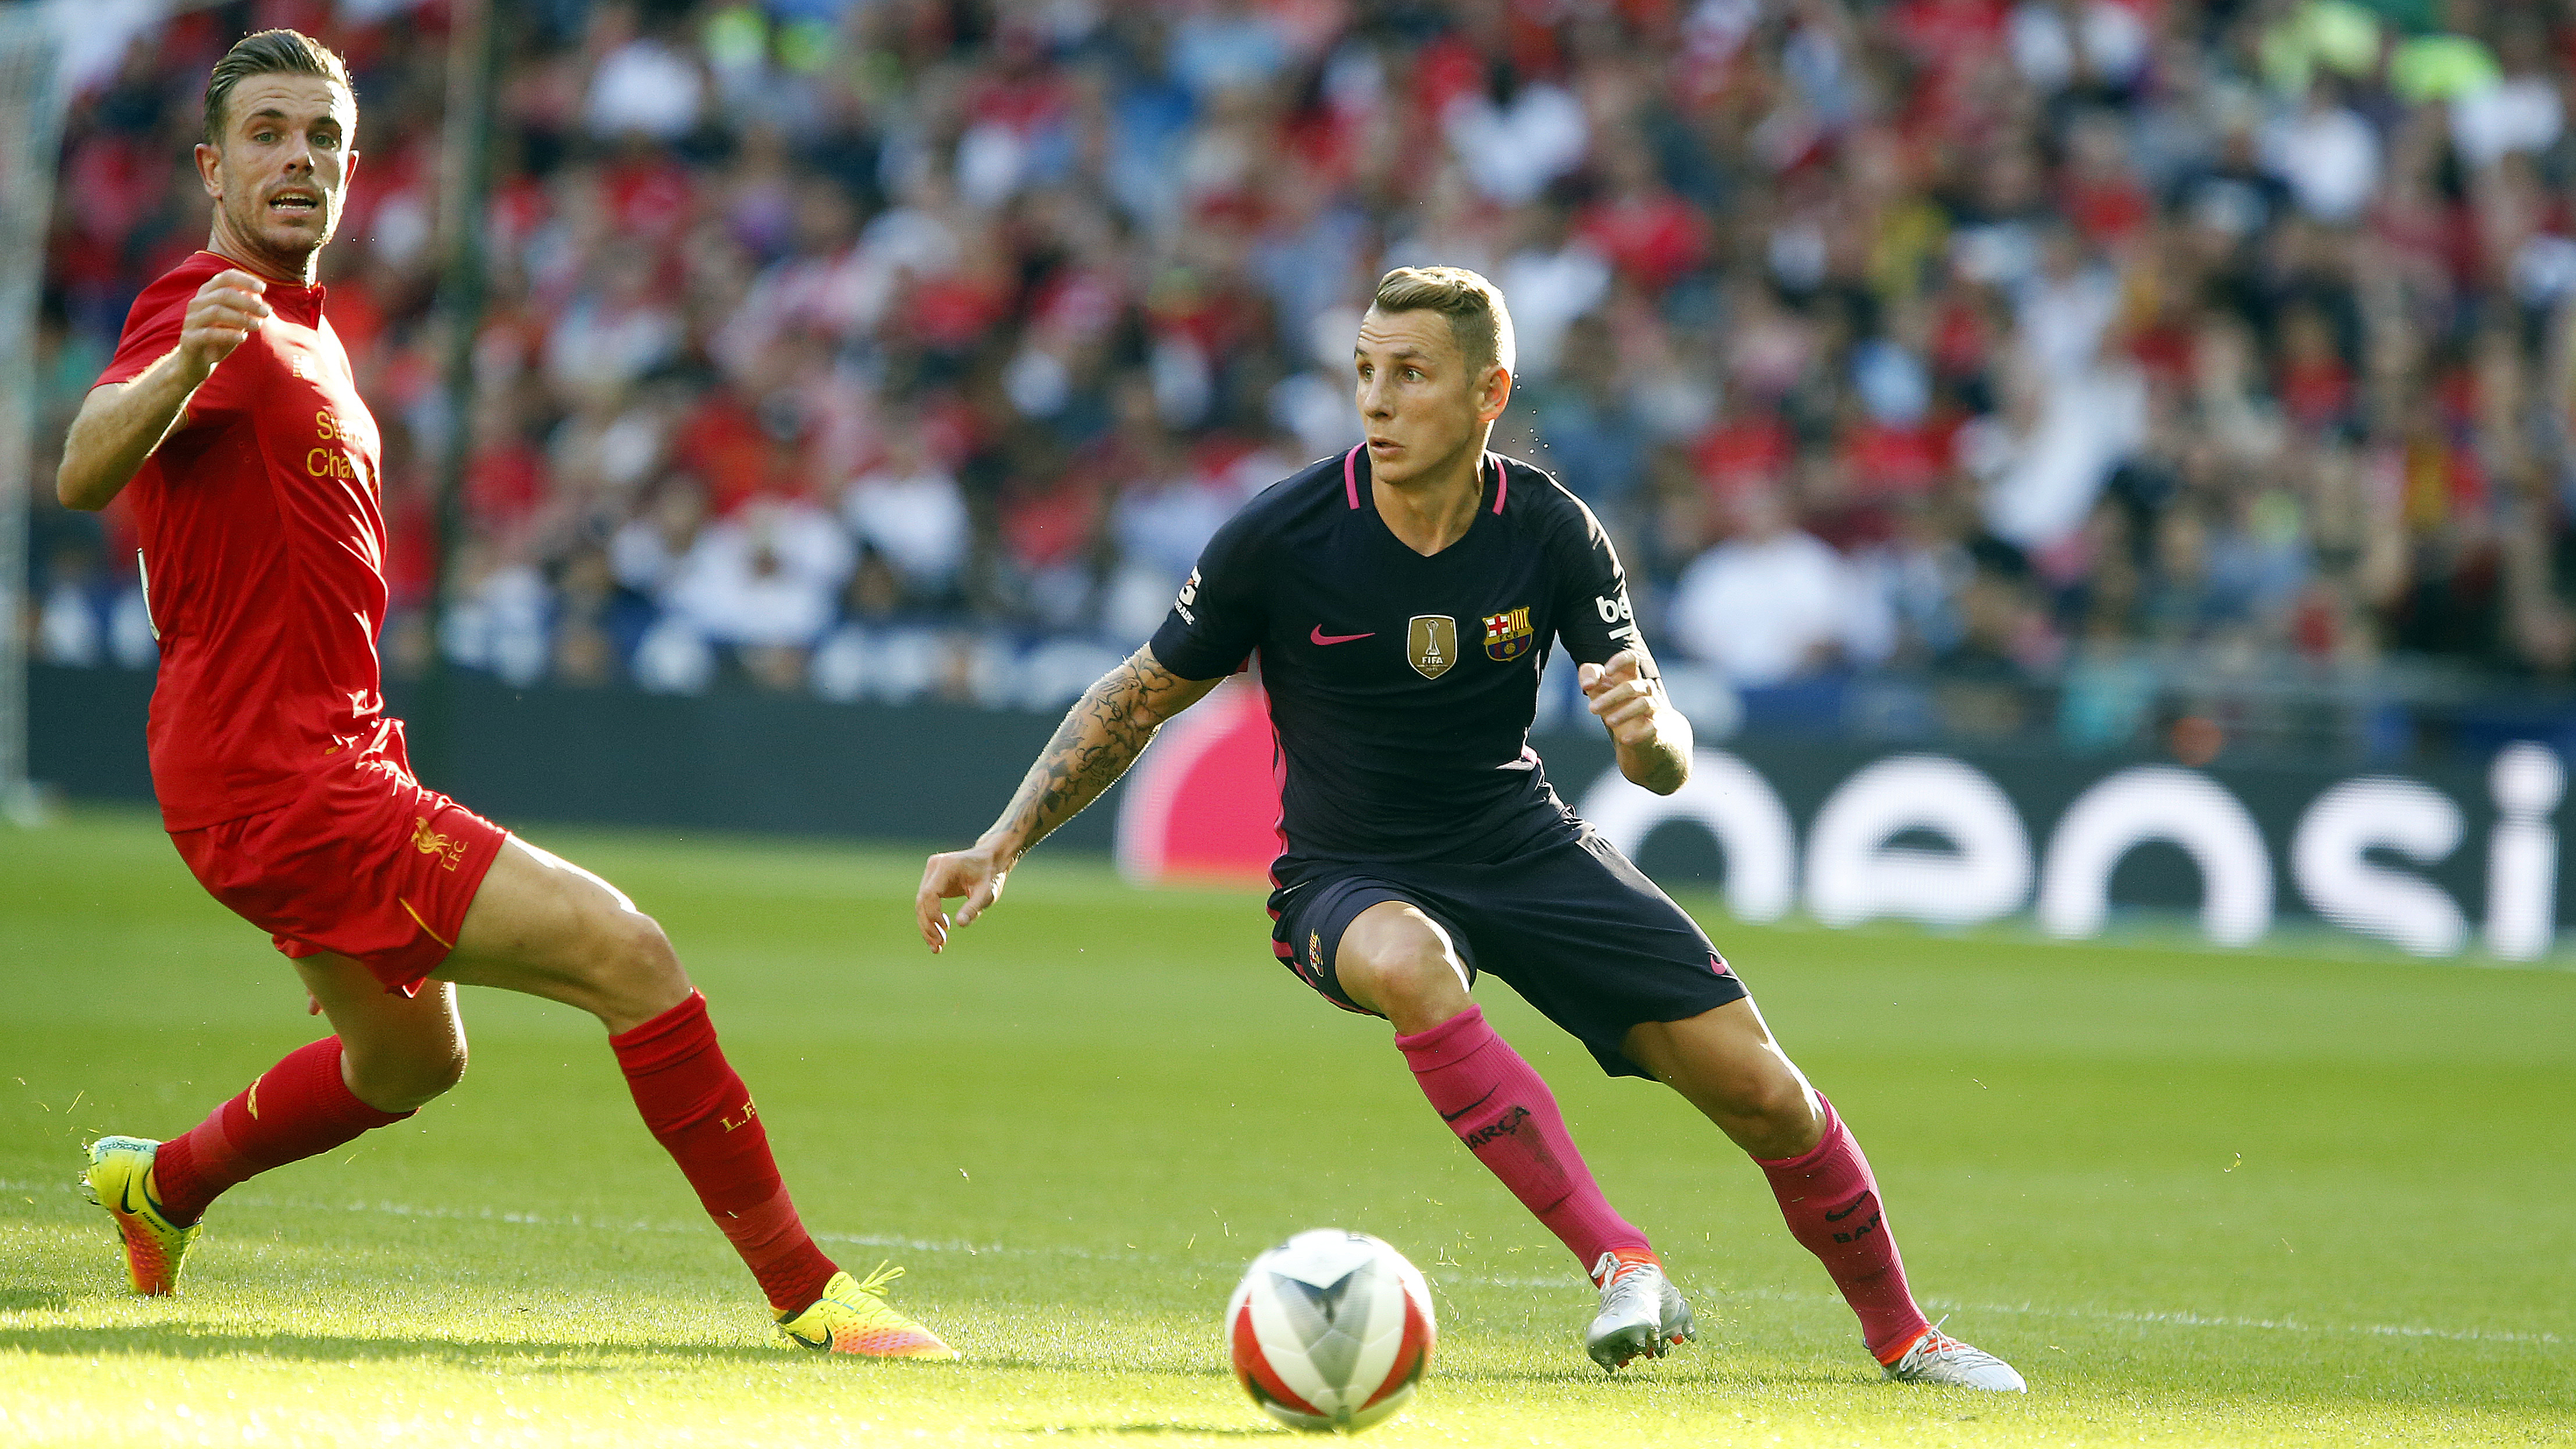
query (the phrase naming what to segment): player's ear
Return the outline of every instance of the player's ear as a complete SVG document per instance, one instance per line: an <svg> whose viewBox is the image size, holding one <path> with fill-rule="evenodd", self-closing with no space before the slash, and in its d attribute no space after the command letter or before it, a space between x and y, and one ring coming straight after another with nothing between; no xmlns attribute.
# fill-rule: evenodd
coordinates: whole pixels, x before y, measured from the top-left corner
<svg viewBox="0 0 2576 1449"><path fill-rule="evenodd" d="M342 152L343 182L355 169L360 153L355 141L358 124L358 118L354 96L339 90L335 96L332 115L339 125L339 144Z"/></svg>
<svg viewBox="0 0 2576 1449"><path fill-rule="evenodd" d="M1514 380L1510 369L1498 363L1487 369L1481 380L1477 397L1479 422L1491 422L1498 419L1507 406Z"/></svg>
<svg viewBox="0 0 2576 1449"><path fill-rule="evenodd" d="M222 151L216 146L200 141L194 148L194 157L203 187L210 197L218 200L222 199L221 171Z"/></svg>

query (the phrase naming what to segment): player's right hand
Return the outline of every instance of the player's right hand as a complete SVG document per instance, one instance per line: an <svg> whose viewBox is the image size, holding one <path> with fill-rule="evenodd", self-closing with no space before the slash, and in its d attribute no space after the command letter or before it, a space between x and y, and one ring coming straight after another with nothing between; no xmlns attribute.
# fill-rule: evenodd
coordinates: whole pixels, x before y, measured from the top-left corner
<svg viewBox="0 0 2576 1449"><path fill-rule="evenodd" d="M265 281L240 269L227 269L211 278L198 290L185 315L179 349L190 370L201 381L273 313L264 299Z"/></svg>
<svg viewBox="0 0 2576 1449"><path fill-rule="evenodd" d="M944 949L952 923L944 908L945 900L962 895L967 899L956 911L953 924L956 928L968 924L996 901L1005 883L1008 869L989 851L978 847L929 856L916 900L916 919L924 942L934 954Z"/></svg>

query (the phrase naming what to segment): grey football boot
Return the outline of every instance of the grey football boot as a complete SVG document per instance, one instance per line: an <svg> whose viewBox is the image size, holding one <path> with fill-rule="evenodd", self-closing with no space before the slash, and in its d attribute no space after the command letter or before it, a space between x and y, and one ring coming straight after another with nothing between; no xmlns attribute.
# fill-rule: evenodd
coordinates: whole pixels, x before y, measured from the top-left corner
<svg viewBox="0 0 2576 1449"><path fill-rule="evenodd" d="M1943 1334L1938 1324L1925 1331L1898 1361L1883 1366L1888 1380L2014 1393L2027 1392L2026 1382L2018 1372L1997 1357Z"/></svg>
<svg viewBox="0 0 2576 1449"><path fill-rule="evenodd" d="M1639 1356L1663 1357L1672 1346L1696 1338L1692 1309L1655 1260L1641 1255L1624 1257L1616 1252L1604 1252L1591 1272L1600 1292L1600 1306L1585 1335L1587 1353L1606 1372L1613 1372Z"/></svg>

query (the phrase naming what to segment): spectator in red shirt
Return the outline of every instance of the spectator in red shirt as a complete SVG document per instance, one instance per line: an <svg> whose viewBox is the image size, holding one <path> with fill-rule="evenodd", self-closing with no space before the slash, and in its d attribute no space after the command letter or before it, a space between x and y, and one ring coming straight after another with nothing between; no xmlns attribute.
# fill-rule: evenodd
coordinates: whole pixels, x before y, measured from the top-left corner
<svg viewBox="0 0 2576 1449"><path fill-rule="evenodd" d="M2287 312L2280 323L2279 354L2274 392L2288 420L2309 433L2348 422L2355 401L2353 373L2339 352L2327 319L2313 307L2300 306Z"/></svg>
<svg viewBox="0 0 2576 1449"><path fill-rule="evenodd" d="M1718 421L1693 447L1693 460L1703 487L1710 498L1712 518L1734 516L1738 497L1752 490L1785 488L1794 449L1793 438L1776 411L1745 397L1741 389L1729 388L1722 391Z"/></svg>
<svg viewBox="0 0 2576 1449"><path fill-rule="evenodd" d="M1711 230L1698 211L1662 182L1643 137L1630 134L1606 138L1597 151L1605 177L1603 195L1581 212L1575 231L1625 276L1657 294L1706 263Z"/></svg>

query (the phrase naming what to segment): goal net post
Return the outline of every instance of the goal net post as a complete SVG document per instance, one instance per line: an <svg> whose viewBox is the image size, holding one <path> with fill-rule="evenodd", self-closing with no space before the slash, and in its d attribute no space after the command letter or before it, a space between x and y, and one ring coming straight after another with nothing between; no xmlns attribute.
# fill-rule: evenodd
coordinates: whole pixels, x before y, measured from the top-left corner
<svg viewBox="0 0 2576 1449"><path fill-rule="evenodd" d="M0 7L0 816L27 825L42 819L42 805L29 773L28 650L32 611L28 562L36 392L35 347L62 116L56 3Z"/></svg>

